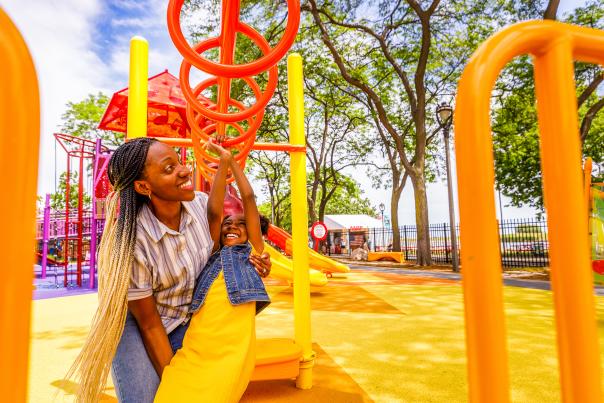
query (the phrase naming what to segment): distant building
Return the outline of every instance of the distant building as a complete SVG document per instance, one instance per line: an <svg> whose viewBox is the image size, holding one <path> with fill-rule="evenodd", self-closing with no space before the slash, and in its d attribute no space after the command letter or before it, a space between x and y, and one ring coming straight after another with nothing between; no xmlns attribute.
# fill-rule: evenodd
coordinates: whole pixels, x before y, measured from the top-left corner
<svg viewBox="0 0 604 403"><path fill-rule="evenodd" d="M329 247L329 253L336 254L348 254L353 250L362 246L366 241L370 250L376 247L375 231L370 231L370 229L378 229L380 232L382 228L382 221L367 215L355 214L357 215L324 215L324 222L328 230L328 236L327 240ZM378 235L378 249L384 246L379 244L380 238Z"/></svg>

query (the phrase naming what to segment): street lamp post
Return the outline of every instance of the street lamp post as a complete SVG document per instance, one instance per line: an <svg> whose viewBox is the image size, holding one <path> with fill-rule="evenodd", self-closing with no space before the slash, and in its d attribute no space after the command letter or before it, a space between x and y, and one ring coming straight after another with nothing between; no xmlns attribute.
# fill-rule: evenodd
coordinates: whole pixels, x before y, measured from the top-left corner
<svg viewBox="0 0 604 403"><path fill-rule="evenodd" d="M385 243L385 234L384 219L384 215L385 207L384 203L380 203L379 208L381 213L382 227L382 250L384 249Z"/></svg>
<svg viewBox="0 0 604 403"><path fill-rule="evenodd" d="M443 129L445 143L446 159L446 169L448 190L449 210L449 216L451 235L452 257L452 265L455 272L459 272L459 263L456 230L456 225L454 209L454 205L452 184L450 168L449 140L452 121L453 108L445 102L443 102L436 108L436 115L438 123Z"/></svg>

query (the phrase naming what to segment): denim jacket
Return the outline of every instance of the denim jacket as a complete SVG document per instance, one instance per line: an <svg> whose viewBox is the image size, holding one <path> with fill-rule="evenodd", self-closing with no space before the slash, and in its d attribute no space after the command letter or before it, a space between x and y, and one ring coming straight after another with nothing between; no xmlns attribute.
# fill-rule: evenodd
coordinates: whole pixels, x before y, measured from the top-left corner
<svg viewBox="0 0 604 403"><path fill-rule="evenodd" d="M192 314L198 311L203 304L211 286L219 274L223 270L228 297L232 305L238 305L256 300L256 314L269 305L270 299L259 275L249 260L252 247L249 243L230 246L225 246L211 256L198 278L194 292L190 312Z"/></svg>

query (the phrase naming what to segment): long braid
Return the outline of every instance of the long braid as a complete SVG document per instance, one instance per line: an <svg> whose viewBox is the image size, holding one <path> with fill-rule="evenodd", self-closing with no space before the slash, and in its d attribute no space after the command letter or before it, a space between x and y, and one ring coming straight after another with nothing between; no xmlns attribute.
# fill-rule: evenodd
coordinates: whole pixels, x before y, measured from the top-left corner
<svg viewBox="0 0 604 403"><path fill-rule="evenodd" d="M98 266L99 284L98 292L99 304L92 321L90 332L82 349L66 375L67 379L72 378L79 383L76 395L76 403L90 403L99 401L101 393L105 386L112 362L123 331L127 310L127 293L135 249L137 227L136 220L139 209L146 199L134 190L134 181L142 177L148 150L155 140L150 138L142 138L133 140L120 146L113 154L108 164L108 177L114 189L113 193L108 196L106 222L99 248Z"/></svg>

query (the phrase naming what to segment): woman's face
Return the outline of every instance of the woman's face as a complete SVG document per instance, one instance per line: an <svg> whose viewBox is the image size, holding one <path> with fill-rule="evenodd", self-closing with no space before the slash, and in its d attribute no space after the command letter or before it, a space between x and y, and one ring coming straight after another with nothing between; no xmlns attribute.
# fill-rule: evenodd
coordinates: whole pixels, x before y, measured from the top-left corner
<svg viewBox="0 0 604 403"><path fill-rule="evenodd" d="M237 214L235 215L227 216L223 221L221 229L221 244L225 246L230 246L247 242L248 238L245 220L244 216L241 214Z"/></svg>
<svg viewBox="0 0 604 403"><path fill-rule="evenodd" d="M189 168L181 164L177 154L172 148L160 142L155 142L149 147L144 170L144 180L140 182L146 182L152 197L156 197L166 201L189 201L193 200L195 196L191 179L191 172Z"/></svg>

